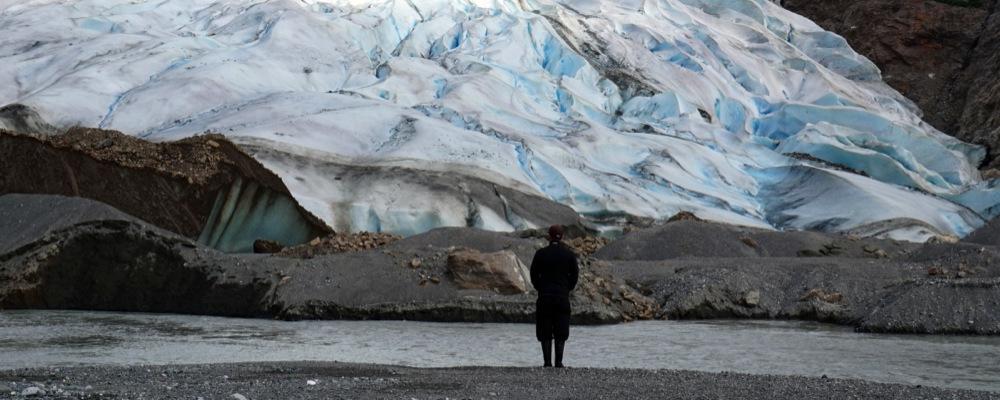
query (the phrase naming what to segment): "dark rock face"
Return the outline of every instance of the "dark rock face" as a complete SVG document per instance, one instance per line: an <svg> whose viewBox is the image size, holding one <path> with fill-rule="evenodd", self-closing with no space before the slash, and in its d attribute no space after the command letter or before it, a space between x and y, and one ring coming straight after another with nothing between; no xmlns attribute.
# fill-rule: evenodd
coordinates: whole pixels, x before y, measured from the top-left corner
<svg viewBox="0 0 1000 400"><path fill-rule="evenodd" d="M0 254L6 253L37 240L55 231L70 227L79 223L98 220L129 221L136 221L137 219L99 202L85 199L59 196L44 196L17 194L0 195Z"/></svg>
<svg viewBox="0 0 1000 400"><path fill-rule="evenodd" d="M781 0L784 7L811 19L824 28L844 36L853 48L873 61L881 68L885 81L915 102L925 112L925 120L937 128L962 140L987 146L989 153L986 165L994 168L1000 166L1000 39L1000 15L996 0L969 3L965 6L930 0Z"/></svg>
<svg viewBox="0 0 1000 400"><path fill-rule="evenodd" d="M217 266L197 261L199 250L195 243L132 218L97 219L97 213L91 213L89 220L62 227L54 226L39 237L0 256L0 308L41 308L184 313L252 317L265 316L260 304L271 284L266 280L240 280ZM102 214L114 214L114 209L83 199L69 199L78 208L104 208ZM29 220L44 214L44 208L32 207L21 216ZM18 201L30 203L34 199L41 199L43 204L51 204L50 199L33 196L19 196ZM5 216L0 219L0 226L9 227L15 225ZM8 196L1 196L0 202L9 203Z"/></svg>
<svg viewBox="0 0 1000 400"><path fill-rule="evenodd" d="M225 251L251 251L254 239L261 238L297 244L331 232L330 228L296 203L280 179L220 135L201 136L170 143L152 143L116 132L93 129L75 128L61 135L44 137L21 135L0 130L0 194L13 193L53 194L83 197L101 201L155 225Z"/></svg>
<svg viewBox="0 0 1000 400"><path fill-rule="evenodd" d="M963 79L968 85L968 93L963 112L958 124L957 138L988 146L990 157L989 168L1000 168L1000 1L993 3L992 12L987 21L969 60Z"/></svg>

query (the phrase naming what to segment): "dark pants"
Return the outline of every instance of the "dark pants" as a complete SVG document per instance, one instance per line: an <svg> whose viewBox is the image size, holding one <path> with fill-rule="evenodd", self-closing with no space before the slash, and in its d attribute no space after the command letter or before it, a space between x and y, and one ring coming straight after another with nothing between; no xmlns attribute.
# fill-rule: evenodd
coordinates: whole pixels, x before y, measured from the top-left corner
<svg viewBox="0 0 1000 400"><path fill-rule="evenodd" d="M540 296L537 301L536 306L536 336L539 341L553 340L560 341L566 341L569 336L569 330L571 309L569 299L560 297Z"/></svg>

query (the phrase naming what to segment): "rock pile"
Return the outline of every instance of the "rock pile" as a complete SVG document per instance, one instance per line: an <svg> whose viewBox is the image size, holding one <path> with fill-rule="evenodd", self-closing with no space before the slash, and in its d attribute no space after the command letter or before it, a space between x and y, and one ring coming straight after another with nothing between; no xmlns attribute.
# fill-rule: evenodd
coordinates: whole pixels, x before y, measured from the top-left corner
<svg viewBox="0 0 1000 400"><path fill-rule="evenodd" d="M667 221L667 223L675 222L680 221L704 221L693 213L686 211L681 211L671 217Z"/></svg>
<svg viewBox="0 0 1000 400"><path fill-rule="evenodd" d="M583 256L587 257L591 256L610 242L610 239L602 237L587 236L568 240L564 243L569 247L579 256Z"/></svg>
<svg viewBox="0 0 1000 400"><path fill-rule="evenodd" d="M580 278L577 286L572 295L575 303L588 302L601 302L605 305L621 310L624 321L645 320L657 318L666 319L666 316L660 315L660 308L658 303L640 292L631 286L616 278L607 270L607 266L600 262L587 263L581 269Z"/></svg>
<svg viewBox="0 0 1000 400"><path fill-rule="evenodd" d="M955 271L950 270L939 266L935 266L928 269L927 275L930 277L950 279L961 279L969 277L977 272L975 269L971 268L963 263L960 263Z"/></svg>
<svg viewBox="0 0 1000 400"><path fill-rule="evenodd" d="M400 240L401 236L385 233L360 232L349 234L336 234L321 238L316 238L305 244L286 248L277 253L281 256L299 258L310 258L322 255L370 250L379 248Z"/></svg>

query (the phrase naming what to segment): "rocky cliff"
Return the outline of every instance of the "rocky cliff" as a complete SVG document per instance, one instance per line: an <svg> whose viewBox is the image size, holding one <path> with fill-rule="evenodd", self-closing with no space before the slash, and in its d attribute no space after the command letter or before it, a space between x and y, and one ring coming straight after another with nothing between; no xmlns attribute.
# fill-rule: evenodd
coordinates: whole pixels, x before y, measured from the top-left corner
<svg viewBox="0 0 1000 400"><path fill-rule="evenodd" d="M1000 168L1000 9L997 0L968 1L900 0L782 0L781 4L790 10L806 16L825 28L844 36L855 50L869 58L881 68L885 81L911 99L924 111L926 121L941 130L963 140L987 146L989 152L984 167Z"/></svg>

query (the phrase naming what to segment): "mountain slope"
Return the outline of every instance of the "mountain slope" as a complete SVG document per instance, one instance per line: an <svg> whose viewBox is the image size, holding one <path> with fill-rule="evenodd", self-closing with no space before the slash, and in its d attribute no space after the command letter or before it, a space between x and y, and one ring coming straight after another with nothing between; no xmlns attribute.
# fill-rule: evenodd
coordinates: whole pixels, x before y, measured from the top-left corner
<svg viewBox="0 0 1000 400"><path fill-rule="evenodd" d="M440 225L471 225L500 231L536 226L493 209L469 210L462 198L445 201L376 177L347 196L338 191L338 177L320 173L326 164L458 172L553 199L601 222L627 216L662 218L686 209L708 219L759 227L851 231L879 225L878 235L920 240L939 234L963 236L994 215L999 193L981 180L976 168L986 151L949 137L920 121L914 105L882 82L877 67L848 47L845 40L766 0L572 0L397 0L324 2L279 0L253 2L194 0L143 2L92 0L69 3L41 0L6 6L0 14L0 27L11 34L0 40L0 79L15 83L0 89L0 103L25 103L55 126L84 125L121 130L154 140L168 140L213 131L235 140L298 156L260 160L278 173L301 204L339 230L418 232Z"/></svg>

